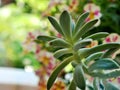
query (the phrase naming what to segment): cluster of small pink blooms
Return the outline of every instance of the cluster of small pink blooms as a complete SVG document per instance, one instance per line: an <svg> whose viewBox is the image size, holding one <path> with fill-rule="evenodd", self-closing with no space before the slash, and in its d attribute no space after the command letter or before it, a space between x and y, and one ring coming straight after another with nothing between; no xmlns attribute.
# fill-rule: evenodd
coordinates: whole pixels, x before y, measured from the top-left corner
<svg viewBox="0 0 120 90"><path fill-rule="evenodd" d="M98 41L96 40L95 40L90 43L92 44L87 45L86 48L91 48L98 45Z"/></svg>
<svg viewBox="0 0 120 90"><path fill-rule="evenodd" d="M84 10L85 12L89 12L90 14L86 20L86 22L91 21L89 20L97 19L99 20L95 25L95 26L99 26L100 24L100 20L99 19L100 19L102 15L100 11L100 7L96 5L93 3L89 3L84 6Z"/></svg>
<svg viewBox="0 0 120 90"><path fill-rule="evenodd" d="M37 32L29 32L23 44L24 53L26 54L30 52L39 52L37 51L39 47L40 50L40 46L39 45L34 42L36 41L34 41L36 37L41 33L39 32L35 31Z"/></svg>
<svg viewBox="0 0 120 90"><path fill-rule="evenodd" d="M61 5L64 0L50 0L50 1L46 10L46 12L45 10L42 14L42 16L47 16L51 15L51 12L50 12L52 8L54 8L59 5Z"/></svg>
<svg viewBox="0 0 120 90"><path fill-rule="evenodd" d="M111 33L113 34L108 35L103 42L104 43L116 42L120 42L120 36L118 34L114 33ZM112 56L112 58L115 58L116 55L120 53L120 49L116 51Z"/></svg>
<svg viewBox="0 0 120 90"><path fill-rule="evenodd" d="M68 9L69 11L73 11L73 10L77 9L78 4L78 0L71 0L71 2Z"/></svg>
<svg viewBox="0 0 120 90"><path fill-rule="evenodd" d="M42 67L40 69L42 70L43 67L43 70L47 73L45 74L50 75L51 71L53 70L56 65L55 59L54 58L51 53L44 50L41 50L39 54L38 56L37 54L37 60L41 63Z"/></svg>

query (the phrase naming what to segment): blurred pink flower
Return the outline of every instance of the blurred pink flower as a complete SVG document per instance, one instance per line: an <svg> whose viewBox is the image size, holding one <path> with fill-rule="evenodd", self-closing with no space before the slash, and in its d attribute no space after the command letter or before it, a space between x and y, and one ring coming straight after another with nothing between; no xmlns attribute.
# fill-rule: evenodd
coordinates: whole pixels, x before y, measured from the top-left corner
<svg viewBox="0 0 120 90"><path fill-rule="evenodd" d="M68 9L70 11L76 10L79 2L77 1L79 0L71 0L71 2Z"/></svg>
<svg viewBox="0 0 120 90"><path fill-rule="evenodd" d="M105 38L106 39L102 42L105 43L116 42L120 42L120 36L118 34L114 33L111 34ZM120 49L118 49L112 56L112 58L115 58L116 55L120 53Z"/></svg>
<svg viewBox="0 0 120 90"><path fill-rule="evenodd" d="M86 48L91 48L98 45L98 41L96 40L95 40L90 43L92 44L87 45Z"/></svg>
<svg viewBox="0 0 120 90"><path fill-rule="evenodd" d="M96 5L93 3L89 3L85 5L84 8L85 13L86 12L90 12L90 14L86 20L87 22L94 19L98 19L99 21L95 24L95 26L99 26L100 22L99 18L100 19L102 15L100 11L100 7Z"/></svg>
<svg viewBox="0 0 120 90"><path fill-rule="evenodd" d="M66 90L66 88L64 87L66 87L65 83L61 80L57 80L53 85L51 89L52 90Z"/></svg>

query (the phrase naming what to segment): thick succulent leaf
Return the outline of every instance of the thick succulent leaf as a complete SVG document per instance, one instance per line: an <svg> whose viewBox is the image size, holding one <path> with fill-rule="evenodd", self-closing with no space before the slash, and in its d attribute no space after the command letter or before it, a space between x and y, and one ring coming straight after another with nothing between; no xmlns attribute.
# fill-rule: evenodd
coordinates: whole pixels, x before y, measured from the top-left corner
<svg viewBox="0 0 120 90"><path fill-rule="evenodd" d="M114 48L120 48L120 43L106 43L108 44L103 44L90 48L79 49L79 54L81 58L81 59L86 57L94 53L102 51L113 48L114 45Z"/></svg>
<svg viewBox="0 0 120 90"><path fill-rule="evenodd" d="M115 60L120 66L120 54L117 54L115 58Z"/></svg>
<svg viewBox="0 0 120 90"><path fill-rule="evenodd" d="M93 28L96 23L97 23L98 19L96 19L91 21L90 21L83 25L76 33L73 38L74 41L76 41L80 39L80 37L81 37L86 33Z"/></svg>
<svg viewBox="0 0 120 90"><path fill-rule="evenodd" d="M55 58L59 58L64 55L67 54L68 54L72 53L70 49L66 48L65 49L61 49L55 52L54 55Z"/></svg>
<svg viewBox="0 0 120 90"><path fill-rule="evenodd" d="M56 30L62 35L64 36L64 34L61 27L57 21L54 17L49 16L48 18L51 23Z"/></svg>
<svg viewBox="0 0 120 90"><path fill-rule="evenodd" d="M72 32L73 32L75 28L75 24L74 20L71 19L71 26Z"/></svg>
<svg viewBox="0 0 120 90"><path fill-rule="evenodd" d="M81 15L79 17L76 24L75 29L73 32L73 34L77 34L76 33L85 23L85 21L89 14L89 12L86 12Z"/></svg>
<svg viewBox="0 0 120 90"><path fill-rule="evenodd" d="M103 90L120 90L118 87L114 85L110 82L103 80L104 87L105 89Z"/></svg>
<svg viewBox="0 0 120 90"><path fill-rule="evenodd" d="M92 38L90 39L97 40L103 38L104 38L110 34L106 32L99 32L94 34L93 34L89 36L85 37L85 39Z"/></svg>
<svg viewBox="0 0 120 90"><path fill-rule="evenodd" d="M70 47L70 44L65 41L65 40L58 38L56 39L55 39L51 41L50 40L50 45L54 46L55 47L65 48L66 46L66 48Z"/></svg>
<svg viewBox="0 0 120 90"><path fill-rule="evenodd" d="M76 90L76 86L74 82L74 80L72 80L69 86L68 90Z"/></svg>
<svg viewBox="0 0 120 90"><path fill-rule="evenodd" d="M74 46L74 50L76 51L79 50L79 49L84 47L88 45L92 42L92 39L84 39L86 40L81 40L77 42Z"/></svg>
<svg viewBox="0 0 120 90"><path fill-rule="evenodd" d="M74 76L73 78L76 85L78 87L83 90L85 90L86 86L86 84L85 77L83 76L85 76L84 73L83 68L82 70L82 65L79 64L75 67Z"/></svg>
<svg viewBox="0 0 120 90"><path fill-rule="evenodd" d="M71 64L74 68L75 67L79 64L75 61L72 61Z"/></svg>
<svg viewBox="0 0 120 90"><path fill-rule="evenodd" d="M56 39L56 37L49 36L41 35L37 37L37 40L42 41L50 41Z"/></svg>
<svg viewBox="0 0 120 90"><path fill-rule="evenodd" d="M42 42L41 41L37 39L35 39L34 42L38 44Z"/></svg>
<svg viewBox="0 0 120 90"><path fill-rule="evenodd" d="M119 49L117 48L112 48L108 50L100 57L103 58L108 58L112 56L112 54L113 54Z"/></svg>
<svg viewBox="0 0 120 90"><path fill-rule="evenodd" d="M99 60L98 60L92 64L90 65L88 70L90 71L99 70L107 70L116 69L120 68L120 67L116 62L109 58L104 58Z"/></svg>
<svg viewBox="0 0 120 90"><path fill-rule="evenodd" d="M49 79L48 78L47 86L47 90L51 90L50 89L52 86L57 77L61 70L65 68L65 66L69 64L73 59L73 57L70 57L66 58L63 62L59 64L60 65L55 68L55 69L52 73Z"/></svg>
<svg viewBox="0 0 120 90"><path fill-rule="evenodd" d="M71 17L67 11L63 11L63 12L60 17L60 24L62 28L63 32L67 38L71 38L72 34L71 21Z"/></svg>
<svg viewBox="0 0 120 90"><path fill-rule="evenodd" d="M99 78L97 77L95 77L93 81L93 84L94 90L100 90L99 87L100 83L99 82Z"/></svg>
<svg viewBox="0 0 120 90"><path fill-rule="evenodd" d="M102 56L104 52L96 52L98 53L94 53L89 56L86 58L84 63L87 64L91 61L97 59L98 59Z"/></svg>
<svg viewBox="0 0 120 90"><path fill-rule="evenodd" d="M111 70L107 71L109 70L102 72L86 72L93 77L98 77L104 79L112 78L116 78L116 77L120 76L120 67L119 69Z"/></svg>

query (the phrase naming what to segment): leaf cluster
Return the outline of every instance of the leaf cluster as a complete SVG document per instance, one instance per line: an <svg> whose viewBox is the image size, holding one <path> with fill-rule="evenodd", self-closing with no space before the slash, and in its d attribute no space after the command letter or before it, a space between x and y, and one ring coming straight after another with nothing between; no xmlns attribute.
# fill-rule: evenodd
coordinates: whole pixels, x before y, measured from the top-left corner
<svg viewBox="0 0 120 90"><path fill-rule="evenodd" d="M85 74L87 74L93 77L94 79L93 83L93 87L95 90L99 90L100 85L104 85L102 86L106 89L104 90L111 90L107 88L116 88L113 90L119 90L115 86L108 82L107 81L108 78L114 78L119 76L120 74L120 66L117 62L112 59L111 58L112 54L119 48L120 48L120 43L115 43L101 44L91 48L86 48L87 45L91 44L92 41L95 40L102 38L104 38L110 33L105 32L101 32L95 33L91 35L84 37L82 36L94 28L94 26L97 22L98 20L96 19L86 22L86 18L90 15L89 14L88 12L83 13L78 19L76 23L73 21L68 11L63 11L61 15L60 14L60 18L59 23L54 17L50 16L48 18L53 27L63 36L63 38L59 38L51 36L42 36L42 35L37 37L37 40L41 41L45 41L49 42L49 44L55 48L59 48L58 50L54 52L54 57L58 58L58 59L63 56L68 55L62 61L55 69L52 73L48 81L47 85L47 89L50 90L50 89L55 81L60 71L66 67L69 63L71 63L74 69L73 75L73 79L70 84L68 89L71 90L76 90L76 87L80 88L82 90L86 90L87 85L86 84L86 79Z"/></svg>

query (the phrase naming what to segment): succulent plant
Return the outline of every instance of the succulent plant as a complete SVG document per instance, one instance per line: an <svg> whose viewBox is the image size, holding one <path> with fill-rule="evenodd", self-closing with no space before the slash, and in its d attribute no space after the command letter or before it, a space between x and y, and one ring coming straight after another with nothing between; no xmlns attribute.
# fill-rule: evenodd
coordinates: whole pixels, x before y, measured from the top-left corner
<svg viewBox="0 0 120 90"><path fill-rule="evenodd" d="M105 32L101 32L95 33L91 35L85 37L84 35L91 30L97 22L99 20L95 19L88 22L86 22L86 20L87 16L88 18L89 12L86 12L81 15L80 16L75 24L70 15L68 11L63 11L61 15L60 14L60 18L59 23L54 17L50 16L48 18L50 22L56 30L57 31L64 37L62 38L58 38L54 36L47 36L41 35L37 37L37 41L46 41L50 43L50 45L57 49L58 50L54 52L54 57L59 59L60 57L65 56L67 56L61 62L55 69L52 73L47 83L47 89L50 90L57 77L61 70L65 68L70 62L74 69L73 76L73 78L69 86L68 90L76 90L77 87L82 90L86 90L87 85L86 84L86 76L85 74L89 75L94 78L93 82L93 86L94 90L100 90L100 85L102 85L104 89L105 90L120 90L111 83L106 80L110 78L115 78L119 76L120 74L120 67L118 63L115 60L111 59L111 55L119 48L120 48L120 43L114 43L100 44L96 46L90 48L86 48L86 46L90 44L93 40L97 40L101 38L105 38L109 33Z"/></svg>

